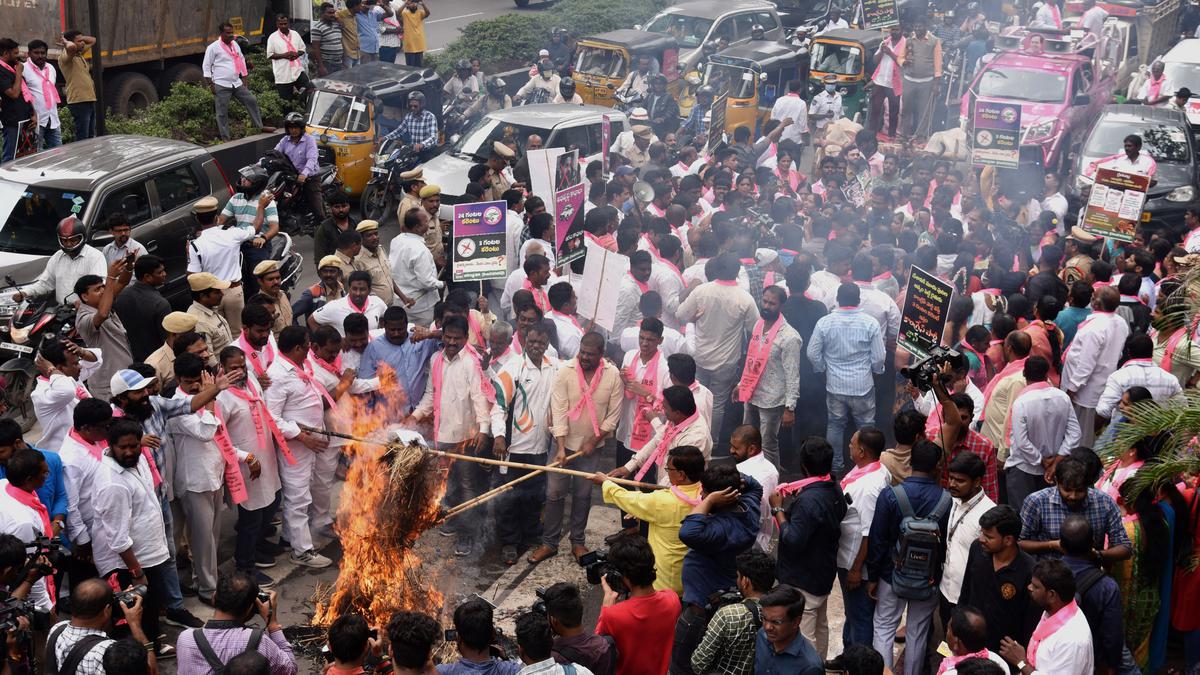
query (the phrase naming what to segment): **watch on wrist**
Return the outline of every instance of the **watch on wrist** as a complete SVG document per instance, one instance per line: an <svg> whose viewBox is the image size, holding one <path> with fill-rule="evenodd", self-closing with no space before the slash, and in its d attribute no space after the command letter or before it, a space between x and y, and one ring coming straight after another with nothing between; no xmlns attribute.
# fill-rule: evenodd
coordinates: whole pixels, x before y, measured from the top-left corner
<svg viewBox="0 0 1200 675"><path fill-rule="evenodd" d="M1026 661L1022 660L1017 664L1017 667L1019 671L1023 671L1027 666L1027 665Z"/></svg>
<svg viewBox="0 0 1200 675"><path fill-rule="evenodd" d="M771 512L772 516L784 513L785 509L781 506L772 507Z"/></svg>

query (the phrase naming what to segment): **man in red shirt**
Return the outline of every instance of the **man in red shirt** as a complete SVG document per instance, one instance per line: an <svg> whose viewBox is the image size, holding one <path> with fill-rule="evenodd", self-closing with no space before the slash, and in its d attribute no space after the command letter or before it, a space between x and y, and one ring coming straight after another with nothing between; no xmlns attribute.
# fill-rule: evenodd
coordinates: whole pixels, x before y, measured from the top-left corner
<svg viewBox="0 0 1200 675"><path fill-rule="evenodd" d="M661 675L668 670L676 623L681 610L681 603L678 595L671 589L655 591L652 586L655 579L655 565L654 554L646 539L638 535L625 535L613 542L609 548L608 561L621 574L623 587L615 590L608 585L607 575L601 578L604 598L596 629L598 635L611 635L616 643L618 655L617 675ZM619 593L628 591L628 599L619 601Z"/></svg>

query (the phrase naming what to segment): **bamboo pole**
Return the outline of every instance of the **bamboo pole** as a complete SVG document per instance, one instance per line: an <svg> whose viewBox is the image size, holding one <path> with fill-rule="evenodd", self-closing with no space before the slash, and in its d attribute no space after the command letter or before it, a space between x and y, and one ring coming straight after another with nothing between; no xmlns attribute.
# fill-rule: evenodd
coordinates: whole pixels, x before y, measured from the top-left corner
<svg viewBox="0 0 1200 675"><path fill-rule="evenodd" d="M552 466L531 464L504 460L499 460L452 452L443 451L421 446L420 451L436 456L494 466L504 466L535 471L544 471L589 479L593 477L595 473ZM357 437L349 434L310 427L303 425L297 425L300 429L313 433L388 447L394 444L381 441ZM607 479L619 485L638 489L662 489L666 486L625 479L611 477Z"/></svg>
<svg viewBox="0 0 1200 675"><path fill-rule="evenodd" d="M515 479L510 482L492 489L472 499L455 506L442 515L441 521L444 521L456 516L497 496L516 487L520 483L531 479L545 473L544 468L539 471L534 471ZM569 462L579 457L584 453L577 452L566 457L562 464ZM556 462L548 466L554 467L561 466Z"/></svg>

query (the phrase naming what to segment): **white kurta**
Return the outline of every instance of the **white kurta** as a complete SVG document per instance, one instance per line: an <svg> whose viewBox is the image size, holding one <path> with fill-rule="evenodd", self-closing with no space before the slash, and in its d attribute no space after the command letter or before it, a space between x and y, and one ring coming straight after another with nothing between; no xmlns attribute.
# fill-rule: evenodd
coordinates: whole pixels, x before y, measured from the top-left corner
<svg viewBox="0 0 1200 675"><path fill-rule="evenodd" d="M1130 331L1129 324L1115 313L1095 312L1080 324L1075 337L1065 354L1062 375L1062 388L1067 392L1075 392L1075 403L1085 408L1096 408L1108 377L1115 371Z"/></svg>

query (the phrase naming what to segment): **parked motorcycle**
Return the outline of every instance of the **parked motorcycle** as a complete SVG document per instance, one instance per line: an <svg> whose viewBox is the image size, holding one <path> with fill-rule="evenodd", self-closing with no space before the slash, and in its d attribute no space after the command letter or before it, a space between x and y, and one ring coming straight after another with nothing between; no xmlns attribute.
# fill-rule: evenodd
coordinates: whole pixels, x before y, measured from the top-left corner
<svg viewBox="0 0 1200 675"><path fill-rule="evenodd" d="M24 432L32 428L36 421L31 396L39 374L35 364L35 358L45 340L69 340L75 336L74 323L76 312L73 303L56 304L52 296L39 300L25 299L18 303L11 300L19 285L11 277L5 276L6 287L0 293L0 374L5 380L1 399L7 407L4 417L15 420Z"/></svg>
<svg viewBox="0 0 1200 675"><path fill-rule="evenodd" d="M362 219L371 219L382 223L388 215L395 212L403 195L400 174L414 168L420 161L419 155L411 146L398 139L384 141L375 155L375 164L371 167L372 175L360 199L360 210Z"/></svg>
<svg viewBox="0 0 1200 675"><path fill-rule="evenodd" d="M345 190L338 177L335 165L320 165L315 175L308 176L304 184L298 180L299 173L285 155L274 150L267 153L258 163L269 173L267 188L275 193L275 201L278 212L281 231L293 235L313 235L317 226L328 216L327 201L335 194ZM307 195L307 182L316 181L323 196L320 213L314 212Z"/></svg>

